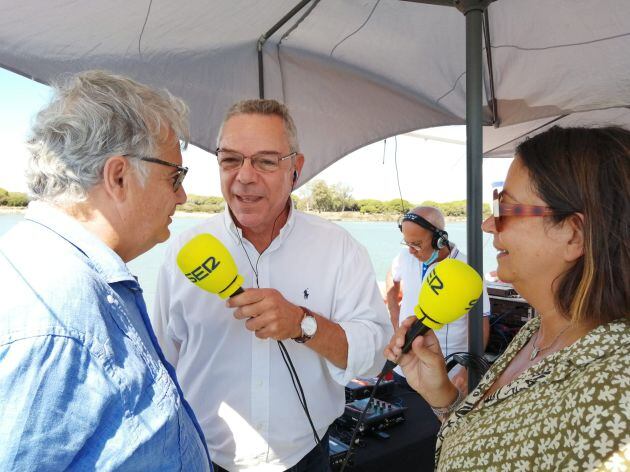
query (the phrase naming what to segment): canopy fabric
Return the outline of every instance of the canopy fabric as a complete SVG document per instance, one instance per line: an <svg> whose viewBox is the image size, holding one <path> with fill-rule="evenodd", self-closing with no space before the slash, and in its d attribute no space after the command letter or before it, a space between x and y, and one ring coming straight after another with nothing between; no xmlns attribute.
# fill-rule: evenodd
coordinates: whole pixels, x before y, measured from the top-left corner
<svg viewBox="0 0 630 472"><path fill-rule="evenodd" d="M390 136L421 128L465 123L465 17L455 8L401 1L361 0L323 0L310 2L272 36L263 46L265 95L286 102L294 116L306 162L301 181L306 180L355 149ZM0 66L48 84L60 75L97 67L128 75L142 82L167 88L190 104L193 144L214 151L217 132L225 110L235 101L258 96L257 39L297 4L297 0L226 0L174 2L162 0L132 1L0 0ZM630 106L630 2L626 0L497 0L488 7L488 22L497 117L486 107L483 118L487 124L495 123L503 127L577 112ZM484 67L486 101L490 93L490 76L487 63ZM505 132L508 141L524 132L514 127L514 134ZM487 129L488 140L502 128Z"/></svg>
<svg viewBox="0 0 630 472"><path fill-rule="evenodd" d="M495 157L500 158L513 157L516 146L526 138L546 130L553 126L571 127L598 126L620 126L630 129L630 107L622 107L600 110L596 110L585 112L578 112L567 115L545 118L500 128L484 127L483 131L484 149L484 157Z"/></svg>

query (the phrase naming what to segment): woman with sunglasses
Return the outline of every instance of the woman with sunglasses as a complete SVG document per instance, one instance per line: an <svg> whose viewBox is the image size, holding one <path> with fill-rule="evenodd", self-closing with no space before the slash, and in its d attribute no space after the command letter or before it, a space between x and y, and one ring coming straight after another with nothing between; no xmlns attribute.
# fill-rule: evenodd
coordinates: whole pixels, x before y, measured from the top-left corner
<svg viewBox="0 0 630 472"><path fill-rule="evenodd" d="M398 360L410 385L426 399L443 422L436 446L436 469L440 471L629 470L630 456L630 131L620 128L553 128L520 144L501 193L495 193L494 214L483 222L482 229L494 236L500 280L508 282L535 308L538 315L524 326L470 395L461 400L455 386L449 381L441 351L432 332L415 340L411 351ZM392 361L398 358L409 321L398 330L384 354Z"/></svg>

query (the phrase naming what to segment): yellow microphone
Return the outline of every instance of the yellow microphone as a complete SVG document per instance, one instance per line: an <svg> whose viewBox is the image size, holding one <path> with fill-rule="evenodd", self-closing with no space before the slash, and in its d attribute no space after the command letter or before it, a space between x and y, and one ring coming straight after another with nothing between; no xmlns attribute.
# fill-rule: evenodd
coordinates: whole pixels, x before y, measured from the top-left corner
<svg viewBox="0 0 630 472"><path fill-rule="evenodd" d="M416 337L423 335L431 329L436 330L440 329L446 324L453 322L469 312L481 295L483 284L480 275L470 266L459 260L449 258L441 261L435 267L426 277L422 285L418 299L418 303L413 310L417 318L406 334L402 352L407 353L411 348L411 344ZM380 375L384 375L391 371L398 363L387 361Z"/></svg>
<svg viewBox="0 0 630 472"><path fill-rule="evenodd" d="M243 277L239 275L237 267L230 253L220 240L208 233L204 233L196 236L185 244L180 250L176 258L178 267L190 281L200 288L217 295L224 299L244 292L241 287L244 281Z"/></svg>

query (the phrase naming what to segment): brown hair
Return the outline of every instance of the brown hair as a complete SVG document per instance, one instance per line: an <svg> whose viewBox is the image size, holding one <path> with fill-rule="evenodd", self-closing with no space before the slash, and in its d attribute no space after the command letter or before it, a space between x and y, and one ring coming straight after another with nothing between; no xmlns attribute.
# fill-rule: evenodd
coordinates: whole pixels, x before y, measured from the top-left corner
<svg viewBox="0 0 630 472"><path fill-rule="evenodd" d="M224 125L231 117L242 114L254 114L272 116L277 116L283 120L286 135L291 152L299 152L299 146L296 127L288 109L284 104L272 99L250 99L240 101L231 106L225 116L218 134L217 141L218 148L222 134Z"/></svg>
<svg viewBox="0 0 630 472"><path fill-rule="evenodd" d="M599 325L615 319L630 317L630 131L619 127L585 128L566 128L554 127L523 142L517 147L516 154L527 169L534 186L534 190L552 209L583 214L584 253L574 266L561 276L555 296L556 304L563 314L576 323L593 322ZM547 216L556 224L571 216Z"/></svg>

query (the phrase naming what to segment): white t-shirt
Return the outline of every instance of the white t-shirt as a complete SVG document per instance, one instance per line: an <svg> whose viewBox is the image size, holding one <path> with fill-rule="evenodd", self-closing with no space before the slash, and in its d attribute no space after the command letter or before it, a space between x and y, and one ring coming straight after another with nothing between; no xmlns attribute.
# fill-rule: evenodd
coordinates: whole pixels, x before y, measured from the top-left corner
<svg viewBox="0 0 630 472"><path fill-rule="evenodd" d="M427 267L423 275L423 264L404 247L392 262L391 272L393 280L400 283L403 295L399 319L399 324L410 316L414 316L414 308L418 301L418 297L423 280L432 269L435 263ZM466 315L434 332L440 343L444 356L454 352L468 351L468 319ZM484 284L482 295L483 299L483 316L490 316L490 304L488 295ZM448 257L467 262L466 256L451 243L452 249ZM400 368L396 368L397 373L401 373Z"/></svg>
<svg viewBox="0 0 630 472"><path fill-rule="evenodd" d="M171 244L160 272L153 321L156 334L167 358L176 368L178 379L203 429L213 461L228 470L281 472L294 465L315 446L313 435L276 341L259 339L233 316L233 309L226 308L224 300L193 285L176 267L175 257L182 245L199 233L210 233L222 241L232 255L241 275L245 278L244 288L257 287L253 267L257 268L259 287L278 289L289 302L303 306L338 323L345 331L348 342L347 370L338 368L305 345L289 340L283 341L297 370L315 428L321 437L329 426L344 410L344 385L354 377L377 374L384 363L383 350L392 335L392 330L367 251L340 226L292 209L286 224L261 257L251 243L241 237L228 212L209 218L196 227L183 233Z"/></svg>

